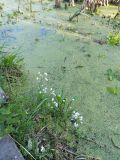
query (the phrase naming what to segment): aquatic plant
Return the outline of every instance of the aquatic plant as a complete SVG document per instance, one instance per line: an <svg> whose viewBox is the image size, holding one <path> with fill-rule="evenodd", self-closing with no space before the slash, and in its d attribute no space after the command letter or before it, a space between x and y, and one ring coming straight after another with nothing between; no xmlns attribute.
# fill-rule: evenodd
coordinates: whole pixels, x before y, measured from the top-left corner
<svg viewBox="0 0 120 160"><path fill-rule="evenodd" d="M107 40L109 44L114 45L112 46L119 45L120 43L120 34L117 32L113 33L115 32L112 32L108 34Z"/></svg>
<svg viewBox="0 0 120 160"><path fill-rule="evenodd" d="M117 87L107 87L107 91L112 94L117 95L119 92L119 88Z"/></svg>
<svg viewBox="0 0 120 160"><path fill-rule="evenodd" d="M106 74L108 78L108 80L112 81L112 80L116 79L116 80L120 81L120 72L118 71L113 71L112 69L108 69Z"/></svg>
<svg viewBox="0 0 120 160"><path fill-rule="evenodd" d="M11 23L16 23L16 22L21 14L23 13L18 11L14 11L11 13L7 14L8 19L7 23L13 22Z"/></svg>
<svg viewBox="0 0 120 160"><path fill-rule="evenodd" d="M120 26L120 22L115 20L113 20L112 25L113 25L113 29L116 30L120 31L119 30Z"/></svg>

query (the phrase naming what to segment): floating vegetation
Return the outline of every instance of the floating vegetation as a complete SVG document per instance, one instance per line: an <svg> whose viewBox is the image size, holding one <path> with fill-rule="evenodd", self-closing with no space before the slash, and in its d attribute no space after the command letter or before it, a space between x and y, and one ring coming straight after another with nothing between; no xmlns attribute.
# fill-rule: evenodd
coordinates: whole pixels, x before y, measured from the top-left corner
<svg viewBox="0 0 120 160"><path fill-rule="evenodd" d="M106 88L109 93L116 95L119 93L119 88L117 87L108 87Z"/></svg>
<svg viewBox="0 0 120 160"><path fill-rule="evenodd" d="M108 78L108 80L112 81L112 80L116 79L116 80L120 81L120 72L118 71L113 71L112 69L108 69L106 74Z"/></svg>
<svg viewBox="0 0 120 160"><path fill-rule="evenodd" d="M91 56L91 54L86 54L86 57L90 58Z"/></svg>
<svg viewBox="0 0 120 160"><path fill-rule="evenodd" d="M39 42L40 39L39 38L35 38L35 42Z"/></svg>
<svg viewBox="0 0 120 160"><path fill-rule="evenodd" d="M112 32L108 34L107 41L109 44L114 45L112 46L119 45L120 43L120 33L116 32L114 32L116 33Z"/></svg>
<svg viewBox="0 0 120 160"><path fill-rule="evenodd" d="M99 53L98 58L106 58L106 55L104 54L100 54Z"/></svg>
<svg viewBox="0 0 120 160"><path fill-rule="evenodd" d="M13 13L6 15L8 16L8 20L11 21L13 19L15 19L16 20L20 14L20 12L16 11L13 12Z"/></svg>
<svg viewBox="0 0 120 160"><path fill-rule="evenodd" d="M113 26L114 31L115 30L119 30L120 26L120 21L118 21L114 20L112 24Z"/></svg>
<svg viewBox="0 0 120 160"><path fill-rule="evenodd" d="M85 67L82 65L78 65L74 67L76 68L76 69Z"/></svg>

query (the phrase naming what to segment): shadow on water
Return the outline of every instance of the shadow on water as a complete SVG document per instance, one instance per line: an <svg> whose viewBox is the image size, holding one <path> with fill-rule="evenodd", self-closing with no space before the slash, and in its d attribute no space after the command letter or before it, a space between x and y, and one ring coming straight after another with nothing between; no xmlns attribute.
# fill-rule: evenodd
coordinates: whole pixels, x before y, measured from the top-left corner
<svg viewBox="0 0 120 160"><path fill-rule="evenodd" d="M53 35L57 32L56 31L51 29L47 29L46 27L41 27L39 33L40 38L42 38L42 39L48 36Z"/></svg>
<svg viewBox="0 0 120 160"><path fill-rule="evenodd" d="M23 28L19 26L15 26L13 27L7 27L0 29L0 42L3 43L3 42L7 44L14 43L16 42L16 37L17 36L13 35L23 31Z"/></svg>

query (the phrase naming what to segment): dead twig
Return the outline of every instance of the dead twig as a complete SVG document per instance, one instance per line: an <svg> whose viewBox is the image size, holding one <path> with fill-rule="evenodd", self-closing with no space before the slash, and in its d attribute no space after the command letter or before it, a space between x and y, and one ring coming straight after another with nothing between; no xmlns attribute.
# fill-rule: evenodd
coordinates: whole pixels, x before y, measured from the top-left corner
<svg viewBox="0 0 120 160"><path fill-rule="evenodd" d="M81 14L86 16L89 17L88 15L84 13L84 10L86 9L81 9L75 13L70 17L69 16L69 21L72 21L76 16L78 19L79 14L80 16Z"/></svg>

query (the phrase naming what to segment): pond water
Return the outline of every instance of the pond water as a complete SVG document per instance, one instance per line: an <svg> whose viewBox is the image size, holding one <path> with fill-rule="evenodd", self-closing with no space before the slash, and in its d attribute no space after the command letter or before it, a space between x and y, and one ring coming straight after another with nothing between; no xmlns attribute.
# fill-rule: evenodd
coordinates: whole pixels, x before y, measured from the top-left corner
<svg viewBox="0 0 120 160"><path fill-rule="evenodd" d="M49 85L55 89L58 93L64 91L64 95L70 98L75 98L75 105L83 116L84 120L83 124L80 126L82 131L90 138L96 141L105 147L101 148L93 143L91 143L81 140L80 147L80 151L87 154L99 157L105 160L119 160L120 154L120 150L114 147L111 138L120 146L119 140L120 138L120 93L117 95L113 95L107 92L106 87L113 87L115 86L120 87L120 82L116 80L112 81L108 81L106 74L107 69L115 69L120 67L120 46L116 46L114 47L107 44L100 45L94 41L97 40L105 40L108 33L112 30L111 26L107 25L101 18L97 17L89 17L82 15L79 18L79 22L74 22L70 23L67 20L70 15L77 8L69 9L68 11L60 10L56 11L53 9L48 11L51 6L47 9L44 9L44 13L37 13L34 18L33 22L29 20L22 20L17 23L18 24L3 26L0 29L0 42L3 42L7 44L9 49L10 48L15 50L19 48L20 52L19 54L23 56L25 60L25 67L29 70L31 75L34 75L36 82L36 75L39 71L43 72L47 72L49 76ZM44 3L44 7L48 7Z"/></svg>

